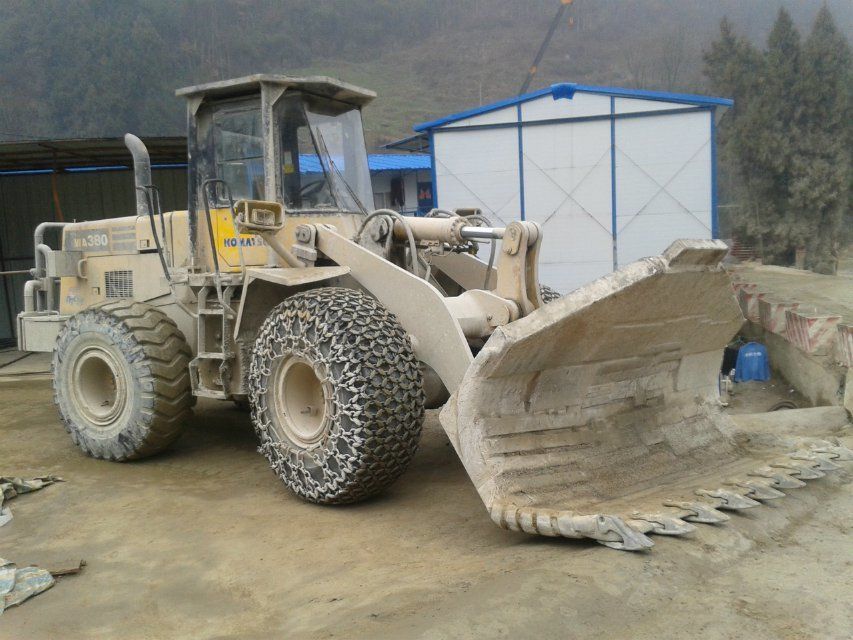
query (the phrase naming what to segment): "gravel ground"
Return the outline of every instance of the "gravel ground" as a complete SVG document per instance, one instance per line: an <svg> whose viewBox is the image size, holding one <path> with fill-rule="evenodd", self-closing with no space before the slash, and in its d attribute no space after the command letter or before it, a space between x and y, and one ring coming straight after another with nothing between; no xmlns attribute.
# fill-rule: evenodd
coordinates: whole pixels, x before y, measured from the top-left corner
<svg viewBox="0 0 853 640"><path fill-rule="evenodd" d="M532 537L502 531L492 524L438 423L437 414L430 412L421 448L409 472L385 496L357 506L328 508L306 504L286 492L257 453L248 415L228 405L201 401L190 429L168 453L138 463L118 464L88 459L75 448L58 422L47 380L10 378L0 384L0 473L27 476L54 473L68 481L11 501L14 520L0 530L0 556L49 568L85 557L86 569L0 617L0 639L153 638L461 638L596 637L650 639L695 637L751 639L850 638L853 625L853 495L849 468L793 492L785 499L734 517L726 526L705 526L687 539L656 538L652 551L636 554L608 550L593 543Z"/></svg>

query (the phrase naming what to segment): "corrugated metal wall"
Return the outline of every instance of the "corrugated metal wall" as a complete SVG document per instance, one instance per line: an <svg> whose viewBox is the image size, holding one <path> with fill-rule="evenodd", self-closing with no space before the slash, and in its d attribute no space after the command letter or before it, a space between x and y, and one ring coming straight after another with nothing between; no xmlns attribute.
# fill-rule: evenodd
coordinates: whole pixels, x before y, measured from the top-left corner
<svg viewBox="0 0 853 640"><path fill-rule="evenodd" d="M126 170L115 171L80 172L28 175L0 175L0 271L30 269L33 265L33 231L40 222L58 220L54 204L52 184L55 180L62 215L65 221L78 221L134 215L135 201L132 171ZM23 306L22 293L26 275L0 277L0 343L14 339L14 318ZM155 169L153 173L154 182L161 190L164 210L186 209L187 175L185 168ZM57 246L58 237L54 235L47 238L49 246Z"/></svg>
<svg viewBox="0 0 853 640"><path fill-rule="evenodd" d="M505 225L517 218L537 222L543 227L544 237L539 260L539 280L564 294L639 258L658 254L678 238L711 238L714 232L713 207L713 109L688 103L625 98L577 92L571 100L555 99L550 93L516 105L461 119L431 130L438 206L447 209L477 205L496 224Z"/></svg>

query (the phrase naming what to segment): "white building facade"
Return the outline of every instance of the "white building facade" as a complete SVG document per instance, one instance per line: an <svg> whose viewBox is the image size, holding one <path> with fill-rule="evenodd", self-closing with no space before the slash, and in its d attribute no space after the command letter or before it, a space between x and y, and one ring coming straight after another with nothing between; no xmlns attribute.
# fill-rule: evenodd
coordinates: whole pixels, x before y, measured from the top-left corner
<svg viewBox="0 0 853 640"><path fill-rule="evenodd" d="M533 220L543 227L544 237L540 259L540 281L565 293L640 258L658 254L677 238L717 238L715 126L724 109L732 105L730 100L702 96L588 86L565 83L416 126L415 130L428 137L432 157L434 202L442 208L477 207L498 226L514 220Z"/></svg>
<svg viewBox="0 0 853 640"><path fill-rule="evenodd" d="M374 208L390 208L409 215L423 215L432 207L431 160L428 155L402 154L370 154L368 158L374 199Z"/></svg>

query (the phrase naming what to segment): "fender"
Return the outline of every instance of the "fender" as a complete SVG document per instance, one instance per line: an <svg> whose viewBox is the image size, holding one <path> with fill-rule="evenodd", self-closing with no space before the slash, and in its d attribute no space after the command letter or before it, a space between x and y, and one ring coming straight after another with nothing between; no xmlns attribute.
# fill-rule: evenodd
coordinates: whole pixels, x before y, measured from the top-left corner
<svg viewBox="0 0 853 640"><path fill-rule="evenodd" d="M445 386L451 392L456 390L473 360L470 348L459 324L448 307L445 299L439 291L428 282L397 266L337 233L332 227L316 224L317 249L337 263L348 266L354 279L396 316L402 326L412 337L416 357L434 369Z"/></svg>
<svg viewBox="0 0 853 640"><path fill-rule="evenodd" d="M322 266L320 267L290 268L247 268L234 331L235 340L239 337L245 322L249 322L249 329L257 329L272 307L287 296L276 296L272 299L268 296L259 295L259 290L249 296L248 291L258 289L261 283L270 283L275 288L302 290L306 285L339 278L350 273L350 268L346 266Z"/></svg>

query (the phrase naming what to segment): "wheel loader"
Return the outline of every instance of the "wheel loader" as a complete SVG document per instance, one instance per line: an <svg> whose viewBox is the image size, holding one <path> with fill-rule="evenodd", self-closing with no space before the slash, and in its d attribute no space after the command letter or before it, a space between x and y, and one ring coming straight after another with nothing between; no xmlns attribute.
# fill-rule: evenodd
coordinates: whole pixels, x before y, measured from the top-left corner
<svg viewBox="0 0 853 640"><path fill-rule="evenodd" d="M387 487L405 471L416 450L426 409L441 407L440 421L495 524L507 529L550 536L590 538L615 549L640 550L651 547L650 534L687 535L698 524L728 520L725 511L753 508L853 457L837 437L845 427L802 419L803 432L744 431L721 408L717 386L722 350L744 322L721 262L727 247L718 240L679 240L663 253L634 263L561 297L539 286L536 261L544 230L525 220L494 228L477 210L433 211L427 217L406 217L388 209L374 210L360 111L376 94L329 77L252 76L180 89L188 108L188 210L163 212L145 145L130 133L124 138L134 165L136 215L85 222L40 224L35 233L35 263L17 322L20 349L53 352L55 402L62 422L78 447L95 458L126 462L160 452L178 437L198 396L248 404L261 451L278 477L299 497L317 504L362 501ZM49 232L61 237L52 248L44 241Z"/></svg>

